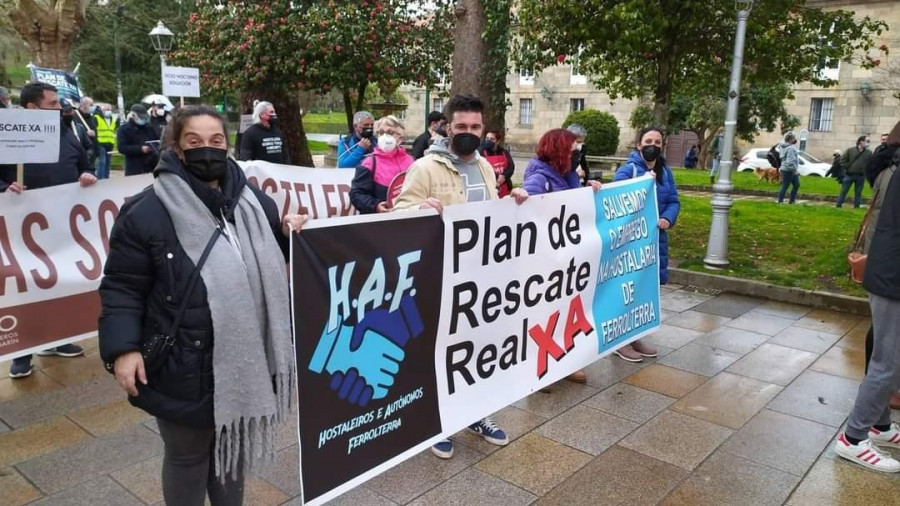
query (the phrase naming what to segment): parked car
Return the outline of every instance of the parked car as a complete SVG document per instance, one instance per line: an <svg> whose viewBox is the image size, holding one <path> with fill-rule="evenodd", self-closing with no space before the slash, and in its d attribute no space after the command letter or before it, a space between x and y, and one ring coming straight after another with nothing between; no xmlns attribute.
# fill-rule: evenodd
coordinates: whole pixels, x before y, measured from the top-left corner
<svg viewBox="0 0 900 506"><path fill-rule="evenodd" d="M771 168L771 165L766 158L770 148L752 148L741 158L738 168L738 172L753 172L755 168ZM812 176L825 177L832 164L820 161L809 154L801 151L799 154L799 163L798 174L802 176Z"/></svg>

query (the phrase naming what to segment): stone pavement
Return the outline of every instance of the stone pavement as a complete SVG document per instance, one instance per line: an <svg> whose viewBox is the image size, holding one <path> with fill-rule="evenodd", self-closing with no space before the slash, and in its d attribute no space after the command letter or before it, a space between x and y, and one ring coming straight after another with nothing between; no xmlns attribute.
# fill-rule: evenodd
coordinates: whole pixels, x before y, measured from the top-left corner
<svg viewBox="0 0 900 506"><path fill-rule="evenodd" d="M634 365L609 356L588 367L588 385L559 382L550 393L536 393L495 414L496 421L509 432L512 441L505 449L490 445L470 433L457 433L455 458L444 462L426 451L332 502L340 506L453 505L745 505L900 505L900 475L878 475L837 459L830 445L847 417L863 374L863 342L869 322L856 317L728 294L711 294L669 285L662 298L664 322L660 331L646 340L661 348L661 358ZM0 364L0 505L136 505L161 503L160 474L162 447L154 422L142 412L130 407L118 386L99 364L96 340L88 340L86 358L35 357L36 373L26 380L7 379L8 363ZM247 505L299 504L296 433L289 425L281 434L277 467L248 483Z"/></svg>

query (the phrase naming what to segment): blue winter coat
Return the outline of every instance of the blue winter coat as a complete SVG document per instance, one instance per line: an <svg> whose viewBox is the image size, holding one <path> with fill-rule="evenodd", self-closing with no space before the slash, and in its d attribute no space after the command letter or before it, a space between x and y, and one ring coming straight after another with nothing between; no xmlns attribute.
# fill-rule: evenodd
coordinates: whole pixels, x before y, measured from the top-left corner
<svg viewBox="0 0 900 506"><path fill-rule="evenodd" d="M534 158L529 161L524 174L524 180L522 188L526 190L529 195L537 195L570 189L580 188L581 186L578 175L575 171L571 170L564 176L560 174L548 164L538 159Z"/></svg>
<svg viewBox="0 0 900 506"><path fill-rule="evenodd" d="M356 168L361 165L363 160L366 155L372 153L371 149L368 151L357 145L361 139L356 133L346 136L340 136L338 143L338 168ZM371 139L373 148L377 144L376 138Z"/></svg>
<svg viewBox="0 0 900 506"><path fill-rule="evenodd" d="M657 178L657 199L660 218L665 218L674 227L680 210L680 204L674 179L672 172L661 158L662 164L662 183ZM639 153L635 151L630 156L626 163L618 169L614 177L614 181L620 181L630 179L635 175L639 177L645 174L648 170L645 162ZM666 284L668 280L668 244L666 231L660 229L659 238L659 254L660 280L661 284ZM659 161L656 169L659 170Z"/></svg>

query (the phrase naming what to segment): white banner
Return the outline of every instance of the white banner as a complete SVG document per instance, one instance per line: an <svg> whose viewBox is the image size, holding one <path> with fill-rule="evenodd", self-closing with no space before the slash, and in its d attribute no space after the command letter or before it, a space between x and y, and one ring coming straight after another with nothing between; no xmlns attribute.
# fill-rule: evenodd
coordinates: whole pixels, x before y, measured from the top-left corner
<svg viewBox="0 0 900 506"><path fill-rule="evenodd" d="M198 68L180 67L173 67L167 66L162 69L163 75L163 95L171 97L200 97L200 77Z"/></svg>
<svg viewBox="0 0 900 506"><path fill-rule="evenodd" d="M59 158L61 123L61 118L58 111L28 109L12 109L0 108L0 164L37 163L55 163Z"/></svg>

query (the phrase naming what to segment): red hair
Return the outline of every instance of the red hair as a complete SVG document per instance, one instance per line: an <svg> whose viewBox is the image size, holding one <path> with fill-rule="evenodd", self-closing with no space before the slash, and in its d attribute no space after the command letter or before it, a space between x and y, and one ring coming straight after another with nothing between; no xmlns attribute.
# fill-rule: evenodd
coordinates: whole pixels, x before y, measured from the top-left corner
<svg viewBox="0 0 900 506"><path fill-rule="evenodd" d="M575 135L567 130L559 128L546 132L540 139L536 152L538 159L548 164L552 167L559 173L563 175L567 174L572 168L572 147L576 140Z"/></svg>

